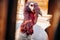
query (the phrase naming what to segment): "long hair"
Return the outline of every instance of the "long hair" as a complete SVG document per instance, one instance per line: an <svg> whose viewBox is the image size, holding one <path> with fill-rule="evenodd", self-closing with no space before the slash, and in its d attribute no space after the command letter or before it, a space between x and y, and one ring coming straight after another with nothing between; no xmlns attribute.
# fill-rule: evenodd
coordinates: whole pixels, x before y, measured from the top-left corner
<svg viewBox="0 0 60 40"><path fill-rule="evenodd" d="M42 15L39 7L37 3L35 2L28 2L25 4L24 11L24 20L30 19L29 18L29 14L32 12L30 8L29 7L30 3L34 3L34 8L35 20L36 20L35 25L36 23L38 18L38 14Z"/></svg>
<svg viewBox="0 0 60 40"><path fill-rule="evenodd" d="M27 35L33 34L33 27L36 23L38 18L38 14L40 13L40 8L39 8L37 3L33 2L28 2L25 4L24 13L24 20L21 26L21 32L26 32ZM30 17L30 13L32 12L30 8L29 7L30 3L34 3L34 16L35 17ZM33 21L25 23L27 20L33 20ZM33 19L34 18L34 21ZM27 30L27 28L28 28L28 29Z"/></svg>
<svg viewBox="0 0 60 40"><path fill-rule="evenodd" d="M34 12L37 14L41 14L40 9L38 6L38 4L34 2L28 2L25 4L24 13L30 13L31 11L31 9L29 7L30 3L34 3Z"/></svg>

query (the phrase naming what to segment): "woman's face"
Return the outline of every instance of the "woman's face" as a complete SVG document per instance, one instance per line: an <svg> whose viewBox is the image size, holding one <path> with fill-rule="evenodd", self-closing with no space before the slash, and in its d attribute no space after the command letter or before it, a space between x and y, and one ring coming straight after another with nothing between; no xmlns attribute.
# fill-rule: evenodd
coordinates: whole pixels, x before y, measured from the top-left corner
<svg viewBox="0 0 60 40"><path fill-rule="evenodd" d="M33 13L34 10L34 3L30 3L29 7Z"/></svg>

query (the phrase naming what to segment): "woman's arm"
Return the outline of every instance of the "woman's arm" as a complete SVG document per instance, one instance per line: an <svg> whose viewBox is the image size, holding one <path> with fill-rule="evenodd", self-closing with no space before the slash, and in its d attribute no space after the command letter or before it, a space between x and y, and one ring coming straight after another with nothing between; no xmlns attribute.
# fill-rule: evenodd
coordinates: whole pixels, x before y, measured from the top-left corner
<svg viewBox="0 0 60 40"><path fill-rule="evenodd" d="M24 24L26 24L32 21L33 20L25 20Z"/></svg>

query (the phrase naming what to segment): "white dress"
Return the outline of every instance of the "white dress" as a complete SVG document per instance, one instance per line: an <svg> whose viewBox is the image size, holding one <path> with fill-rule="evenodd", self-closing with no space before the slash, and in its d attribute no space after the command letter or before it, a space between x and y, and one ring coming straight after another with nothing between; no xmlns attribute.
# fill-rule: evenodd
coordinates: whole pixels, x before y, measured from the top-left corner
<svg viewBox="0 0 60 40"><path fill-rule="evenodd" d="M33 25L35 26L33 27L34 33L32 35L28 36L28 39L27 36L24 34L20 33L19 29L20 31L20 27L18 27L16 33L15 40L23 40L21 39L26 40L48 40L48 36L44 29L37 25ZM19 22L19 24L20 24L20 23Z"/></svg>

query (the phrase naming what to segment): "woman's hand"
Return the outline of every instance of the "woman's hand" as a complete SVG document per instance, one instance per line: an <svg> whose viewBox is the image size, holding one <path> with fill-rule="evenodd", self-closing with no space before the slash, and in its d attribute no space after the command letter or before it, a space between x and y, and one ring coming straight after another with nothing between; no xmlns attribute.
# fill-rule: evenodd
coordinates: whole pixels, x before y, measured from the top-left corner
<svg viewBox="0 0 60 40"><path fill-rule="evenodd" d="M29 22L32 22L32 20L27 20L23 23L26 24Z"/></svg>

